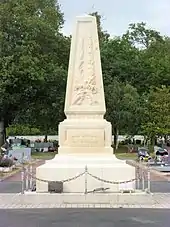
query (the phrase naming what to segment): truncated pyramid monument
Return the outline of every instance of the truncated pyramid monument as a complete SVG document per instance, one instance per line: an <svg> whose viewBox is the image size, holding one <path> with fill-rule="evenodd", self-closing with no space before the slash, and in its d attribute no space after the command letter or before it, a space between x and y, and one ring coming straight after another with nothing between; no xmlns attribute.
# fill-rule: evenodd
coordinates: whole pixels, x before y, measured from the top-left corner
<svg viewBox="0 0 170 227"><path fill-rule="evenodd" d="M103 179L113 181L124 181L136 178L135 177L135 168L128 165L123 161L118 160L113 154L113 150L111 146L112 142L112 125L103 118L106 111L103 84L101 65L99 45L97 29L96 18L88 15L88 16L77 17L76 22L75 29L72 37L68 75L65 103L65 111L66 119L59 124L59 154L53 159L48 161L43 165L37 168L36 173L37 178L38 178L50 181L60 181L71 178L78 175L84 171L86 167L91 174ZM102 181L96 179L89 175L88 176L82 175L81 177L65 182L63 189L64 192L84 192L85 188L84 182L87 181L87 190L92 190L101 187L109 187L111 191L117 191L118 189L116 184L109 185ZM48 183L39 181L37 180L36 184L37 192L48 192Z"/></svg>

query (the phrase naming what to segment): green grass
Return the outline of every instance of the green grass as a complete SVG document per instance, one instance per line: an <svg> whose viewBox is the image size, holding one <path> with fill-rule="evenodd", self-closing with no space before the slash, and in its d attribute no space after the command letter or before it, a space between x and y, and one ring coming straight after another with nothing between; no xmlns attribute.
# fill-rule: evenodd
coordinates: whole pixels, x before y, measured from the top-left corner
<svg viewBox="0 0 170 227"><path fill-rule="evenodd" d="M137 159L137 153L129 153L128 150L128 146L124 145L120 145L116 152L115 153L115 154L118 159L122 159L126 160L130 159L135 160ZM54 156L58 153L52 152L33 152L32 154L32 158L35 159L39 159L48 160L54 158Z"/></svg>
<svg viewBox="0 0 170 227"><path fill-rule="evenodd" d="M115 151L115 154L118 159L129 160L129 159L136 160L137 158L137 153L132 153L128 152L129 150L128 145L119 145L118 149Z"/></svg>
<svg viewBox="0 0 170 227"><path fill-rule="evenodd" d="M137 158L137 154L135 153L115 153L116 157L119 159L126 159L124 160L129 159L136 160Z"/></svg>
<svg viewBox="0 0 170 227"><path fill-rule="evenodd" d="M54 158L54 156L58 153L54 152L33 152L31 156L32 156L33 159L42 159L46 160Z"/></svg>
<svg viewBox="0 0 170 227"><path fill-rule="evenodd" d="M32 158L35 159L39 159L48 160L54 158L54 156L58 153L52 152L33 152L32 154ZM117 153L117 151L115 154L118 159L137 159L137 154L135 153L119 153L121 152Z"/></svg>
<svg viewBox="0 0 170 227"><path fill-rule="evenodd" d="M128 153L129 149L128 145L119 145L119 146L115 153L119 154L118 153L124 154L129 153L129 151Z"/></svg>

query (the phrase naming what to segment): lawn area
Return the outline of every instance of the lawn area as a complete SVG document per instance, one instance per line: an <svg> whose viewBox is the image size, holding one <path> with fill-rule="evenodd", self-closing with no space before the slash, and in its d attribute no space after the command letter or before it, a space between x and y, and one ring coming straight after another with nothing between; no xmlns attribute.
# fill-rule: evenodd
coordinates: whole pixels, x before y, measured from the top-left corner
<svg viewBox="0 0 170 227"><path fill-rule="evenodd" d="M33 159L42 159L46 160L54 158L54 156L58 153L54 152L33 152L31 156L32 156Z"/></svg>
<svg viewBox="0 0 170 227"><path fill-rule="evenodd" d="M136 160L137 158L137 154L135 153L115 153L116 157L119 159L127 160L131 159L132 160Z"/></svg>
<svg viewBox="0 0 170 227"><path fill-rule="evenodd" d="M36 152L32 153L32 158L37 159L42 159L46 160L54 158L54 156L58 153L52 152ZM133 159L133 160L137 158L137 154L135 153L117 153L115 154L118 159Z"/></svg>

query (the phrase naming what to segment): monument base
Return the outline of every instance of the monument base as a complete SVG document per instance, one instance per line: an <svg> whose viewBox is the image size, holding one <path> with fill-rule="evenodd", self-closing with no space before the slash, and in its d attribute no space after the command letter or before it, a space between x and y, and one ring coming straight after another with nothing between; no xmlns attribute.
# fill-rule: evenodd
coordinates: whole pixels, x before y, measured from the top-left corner
<svg viewBox="0 0 170 227"><path fill-rule="evenodd" d="M59 125L59 146L58 153L61 154L78 154L76 155L83 154L96 154L96 156L101 153L113 155L113 149L111 148L112 140L112 135L111 137L112 130L111 123L106 121L105 119L79 119L77 116L78 120L72 119L66 119L62 122Z"/></svg>
<svg viewBox="0 0 170 227"><path fill-rule="evenodd" d="M80 154L82 155L72 154L63 155L57 154L54 159L46 161L44 165L39 166L36 170L36 177L40 179L51 181L61 181L69 179L74 178L73 180L69 180L63 184L63 193L84 193L86 188L88 192L100 188L109 188L106 192L117 192L123 190L129 190L133 191L135 188L135 181L132 179L135 179L135 168L129 165L124 161L117 159L115 155L97 154ZM48 192L48 183L37 180L36 183L36 192ZM85 174L77 178L75 177L77 176L85 171L85 168L91 174L97 177L107 181L115 182L132 181L128 183L108 183L95 178L87 174Z"/></svg>

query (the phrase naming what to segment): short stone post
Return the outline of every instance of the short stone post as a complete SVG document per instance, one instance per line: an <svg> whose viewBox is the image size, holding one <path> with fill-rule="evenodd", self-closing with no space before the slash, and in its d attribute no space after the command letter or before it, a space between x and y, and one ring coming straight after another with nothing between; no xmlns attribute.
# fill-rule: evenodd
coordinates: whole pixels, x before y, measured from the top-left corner
<svg viewBox="0 0 170 227"><path fill-rule="evenodd" d="M28 167L26 167L26 174L25 172L26 176L25 175L26 178L26 191L28 191L29 187L29 180Z"/></svg>
<svg viewBox="0 0 170 227"><path fill-rule="evenodd" d="M150 167L148 165L148 193L152 192L151 191L151 176Z"/></svg>
<svg viewBox="0 0 170 227"><path fill-rule="evenodd" d="M87 183L88 171L87 173L88 170L86 165L85 167L85 194L87 194Z"/></svg>
<svg viewBox="0 0 170 227"><path fill-rule="evenodd" d="M143 169L142 171L142 189L144 192L145 188L145 174Z"/></svg>
<svg viewBox="0 0 170 227"><path fill-rule="evenodd" d="M138 191L140 188L140 169L138 165L136 168L136 185Z"/></svg>
<svg viewBox="0 0 170 227"><path fill-rule="evenodd" d="M21 174L21 194L24 194L24 190L26 189L24 187L25 183L25 179L24 181L25 178L24 173L24 169L22 169Z"/></svg>
<svg viewBox="0 0 170 227"><path fill-rule="evenodd" d="M30 165L30 190L32 190L33 186L33 176L32 178L33 170L32 165Z"/></svg>
<svg viewBox="0 0 170 227"><path fill-rule="evenodd" d="M21 162L22 166L21 175L21 194L24 194L25 188L25 174L24 163L24 159L23 161L24 157L24 153L23 152Z"/></svg>

